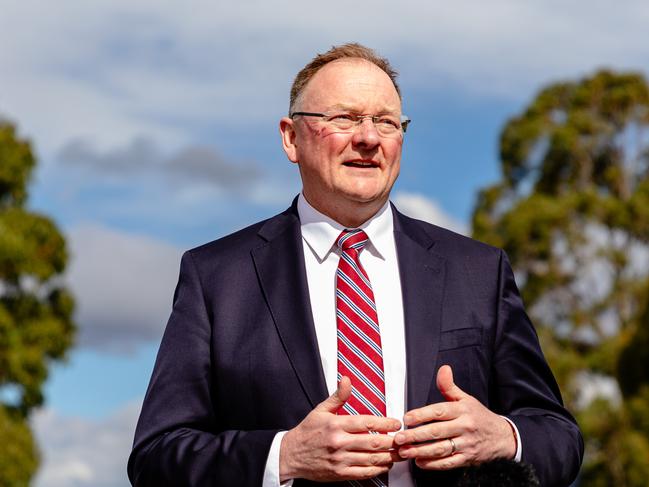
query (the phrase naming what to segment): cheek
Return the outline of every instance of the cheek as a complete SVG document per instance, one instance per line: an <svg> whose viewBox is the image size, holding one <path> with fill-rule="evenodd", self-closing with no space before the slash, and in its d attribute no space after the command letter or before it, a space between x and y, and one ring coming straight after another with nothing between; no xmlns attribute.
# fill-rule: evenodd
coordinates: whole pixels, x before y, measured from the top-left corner
<svg viewBox="0 0 649 487"><path fill-rule="evenodd" d="M301 146L299 151L302 160L310 161L314 164L322 165L330 162L334 162L333 157L343 152L349 144L349 136L344 134L333 132L324 129L319 132L318 141L307 141Z"/></svg>
<svg viewBox="0 0 649 487"><path fill-rule="evenodd" d="M402 148L401 143L395 143L394 145L390 145L384 148L384 153L387 161L394 167L398 168L400 163L401 153Z"/></svg>
<svg viewBox="0 0 649 487"><path fill-rule="evenodd" d="M321 147L323 152L331 154L335 154L340 153L346 149L347 147L351 145L351 134L348 134L323 130L321 137Z"/></svg>

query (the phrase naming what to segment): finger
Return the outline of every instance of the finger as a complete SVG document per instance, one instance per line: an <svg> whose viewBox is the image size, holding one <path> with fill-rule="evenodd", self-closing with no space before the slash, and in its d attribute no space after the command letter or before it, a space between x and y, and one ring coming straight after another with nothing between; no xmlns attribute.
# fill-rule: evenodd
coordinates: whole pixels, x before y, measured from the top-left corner
<svg viewBox="0 0 649 487"><path fill-rule="evenodd" d="M453 437L461 435L464 431L460 422L455 420L447 421L425 424L424 425L398 432L393 439L397 445L402 445L427 442Z"/></svg>
<svg viewBox="0 0 649 487"><path fill-rule="evenodd" d="M412 427L424 423L428 423L432 421L446 421L454 419L461 415L460 407L455 402L446 402L433 404L409 411L404 416L404 424L409 427Z"/></svg>
<svg viewBox="0 0 649 487"><path fill-rule="evenodd" d="M360 480L372 478L386 473L390 470L390 466L350 466L343 471L340 475L340 479L353 480Z"/></svg>
<svg viewBox="0 0 649 487"><path fill-rule="evenodd" d="M456 442L452 443L449 438L443 438L445 439L418 445L409 445L399 448L398 452L401 457L409 459L412 458L426 458L430 459L439 458L444 458L456 453Z"/></svg>
<svg viewBox="0 0 649 487"><path fill-rule="evenodd" d="M367 415L340 415L339 419L341 426L346 432L353 433L365 433L372 431L383 433L398 431L401 427L401 423L398 419L379 416Z"/></svg>
<svg viewBox="0 0 649 487"><path fill-rule="evenodd" d="M456 454L439 459L418 458L414 461L418 467L428 470L448 470L468 465L469 463L467 458L462 453L456 453Z"/></svg>
<svg viewBox="0 0 649 487"><path fill-rule="evenodd" d="M337 390L332 395L316 406L315 411L336 413L345 403L349 398L352 390L351 386L351 382L349 378L344 375L338 383Z"/></svg>
<svg viewBox="0 0 649 487"><path fill-rule="evenodd" d="M363 434L358 433L354 434L346 435L344 449L352 451L386 451L396 448L393 437L382 434Z"/></svg>
<svg viewBox="0 0 649 487"><path fill-rule="evenodd" d="M345 459L345 462L352 466L390 466L396 462L404 461L404 459L399 456L398 452L394 451L376 452L347 452Z"/></svg>
<svg viewBox="0 0 649 487"><path fill-rule="evenodd" d="M447 401L457 401L469 396L454 383L452 370L449 365L444 365L438 370L437 379L437 387Z"/></svg>

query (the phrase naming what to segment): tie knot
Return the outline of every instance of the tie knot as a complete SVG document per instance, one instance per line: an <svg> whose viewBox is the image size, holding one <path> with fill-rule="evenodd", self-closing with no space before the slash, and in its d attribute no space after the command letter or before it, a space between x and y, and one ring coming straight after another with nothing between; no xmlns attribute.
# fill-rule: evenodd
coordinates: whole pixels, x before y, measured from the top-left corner
<svg viewBox="0 0 649 487"><path fill-rule="evenodd" d="M357 229L352 230L344 230L337 239L337 243L338 247L345 251L350 249L354 249L360 252L364 247L369 240L367 234L363 230Z"/></svg>

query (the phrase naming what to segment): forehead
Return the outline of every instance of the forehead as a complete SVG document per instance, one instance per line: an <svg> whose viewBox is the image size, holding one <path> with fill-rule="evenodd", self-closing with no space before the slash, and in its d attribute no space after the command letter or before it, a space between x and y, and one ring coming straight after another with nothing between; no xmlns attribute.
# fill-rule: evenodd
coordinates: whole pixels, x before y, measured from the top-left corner
<svg viewBox="0 0 649 487"><path fill-rule="evenodd" d="M399 96L389 76L377 66L368 61L360 59L341 59L327 64L320 69L307 84L302 94L301 110L320 110L324 111L335 108L342 108L351 109L365 113L394 112L400 113L401 105Z"/></svg>

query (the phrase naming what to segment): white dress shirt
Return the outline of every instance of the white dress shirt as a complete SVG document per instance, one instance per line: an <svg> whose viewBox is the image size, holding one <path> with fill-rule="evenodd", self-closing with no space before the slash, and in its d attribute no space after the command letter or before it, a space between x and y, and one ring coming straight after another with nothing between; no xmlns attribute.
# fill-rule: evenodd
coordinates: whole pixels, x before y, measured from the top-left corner
<svg viewBox="0 0 649 487"><path fill-rule="evenodd" d="M367 234L369 241L360 254L360 260L371 282L376 304L381 337L384 366L386 401L386 415L402 421L406 410L406 362L404 317L400 278L393 229L393 214L388 201L374 216L359 227ZM335 295L336 283L335 277L340 255L336 240L345 227L313 208L300 193L297 207L300 219L308 287L317 340L328 391L331 396L337 387L337 332ZM276 434L270 449L264 476L263 487L291 486L292 481L279 484L279 455L281 440L285 432ZM409 469L409 461L396 462L389 472L389 487L414 487L414 481ZM517 437L517 450L516 459L521 460L521 441L516 427L509 419Z"/></svg>
<svg viewBox="0 0 649 487"><path fill-rule="evenodd" d="M388 202L374 216L359 227L365 231L369 240L360 255L360 260L371 282L376 304L381 337L384 366L386 401L386 416L402 420L405 411L406 363L403 306L399 273L393 229L393 215ZM335 297L336 281L335 277L340 255L336 240L345 227L313 208L300 193L298 200L298 211L300 218L308 287L316 335L329 395L337 389L337 333ZM279 487L279 447L284 433L279 433L273 441L267 462L263 487ZM414 483L407 462L397 462L389 472L389 486L394 487L413 487ZM293 484L288 482L281 486Z"/></svg>

